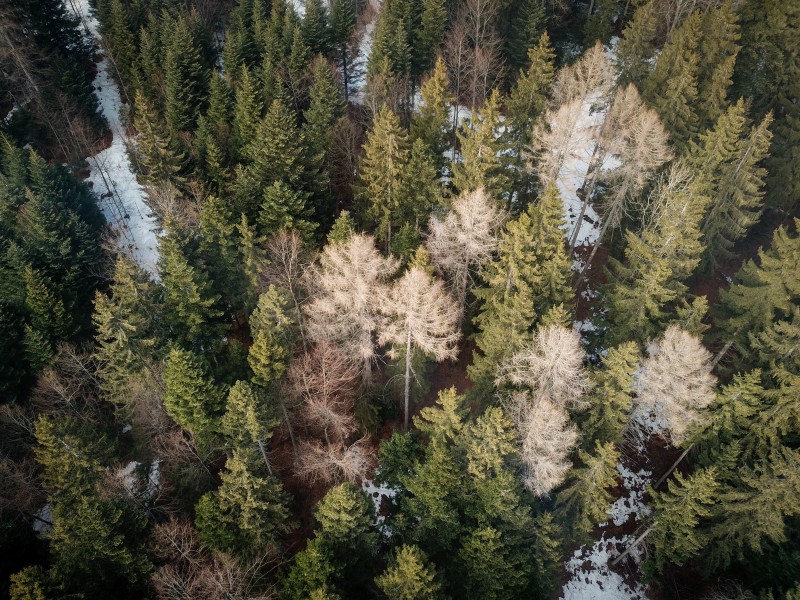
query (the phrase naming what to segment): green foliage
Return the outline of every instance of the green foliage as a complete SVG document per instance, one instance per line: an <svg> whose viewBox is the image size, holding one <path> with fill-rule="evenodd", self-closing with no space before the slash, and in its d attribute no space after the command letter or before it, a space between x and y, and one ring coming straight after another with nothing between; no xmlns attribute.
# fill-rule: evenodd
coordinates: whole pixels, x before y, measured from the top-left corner
<svg viewBox="0 0 800 600"><path fill-rule="evenodd" d="M615 486L618 473L616 467L619 460L619 454L613 442L602 443L596 441L593 455L579 449L578 457L583 465L572 470L567 479L566 488L557 494L556 511L560 521L566 524L571 533L570 538L574 539L587 536L598 522L605 520L608 508L613 499L607 489Z"/></svg>
<svg viewBox="0 0 800 600"><path fill-rule="evenodd" d="M614 25L621 7L619 0L596 0L594 3L594 12L588 16L584 29L584 41L587 46L591 46L597 39L606 44L611 37L614 31Z"/></svg>
<svg viewBox="0 0 800 600"><path fill-rule="evenodd" d="M616 66L619 71L618 83L621 87L633 82L640 90L650 71L650 62L656 51L655 42L658 24L657 2L649 1L641 4L635 11L632 18L625 28L623 37L616 46Z"/></svg>
<svg viewBox="0 0 800 600"><path fill-rule="evenodd" d="M180 174L185 159L184 155L175 149L170 134L164 131L162 122L151 103L137 90L135 101L136 109L134 120L134 126L139 133L136 143L137 156L143 171L143 177L146 182L154 185L167 184L177 185L184 181Z"/></svg>
<svg viewBox="0 0 800 600"><path fill-rule="evenodd" d="M391 437L381 442L378 451L378 462L380 466L375 479L378 483L396 488L401 486L403 478L409 474L414 460L419 456L420 450L419 445L411 431L405 432L394 432Z"/></svg>
<svg viewBox="0 0 800 600"><path fill-rule="evenodd" d="M376 584L390 600L431 600L442 597L441 590L442 586L438 579L435 567L430 565L424 552L415 546L403 545L397 549L392 562L382 574L376 578Z"/></svg>
<svg viewBox="0 0 800 600"><path fill-rule="evenodd" d="M411 135L414 140L421 140L426 146L440 174L445 165L444 154L451 142L450 135L452 124L450 118L449 105L452 100L446 67L443 58L437 58L433 71L420 87L421 104L411 123Z"/></svg>
<svg viewBox="0 0 800 600"><path fill-rule="evenodd" d="M182 428L191 433L200 441L207 442L219 429L219 421L224 405L224 392L211 380L206 366L201 358L191 352L173 347L168 354L163 375L165 389L163 401L165 410Z"/></svg>
<svg viewBox="0 0 800 600"><path fill-rule="evenodd" d="M221 430L231 442L234 448L253 450L258 449L267 469L272 471L267 451L267 446L272 436L272 431L279 423L276 413L275 407L264 391L244 381L237 381L229 391L226 406L226 411L221 422Z"/></svg>
<svg viewBox="0 0 800 600"><path fill-rule="evenodd" d="M199 111L206 100L208 89L208 75L204 63L199 41L196 37L188 18L182 18L177 21L175 30L171 33L170 42L167 48L164 68L166 87L166 96L165 113L167 124L175 131L190 131L194 129Z"/></svg>
<svg viewBox="0 0 800 600"><path fill-rule="evenodd" d="M222 483L216 491L204 495L196 506L196 522L200 538L204 543L216 549L244 556L253 556L277 550L280 534L289 530L287 499L279 480L272 476L265 478L259 477L249 466L248 453L235 450L232 457L227 461L225 470L221 474Z"/></svg>
<svg viewBox="0 0 800 600"><path fill-rule="evenodd" d="M328 21L327 12L322 0L309 0L305 5L305 14L302 21L301 29L304 43L307 45L312 55L322 54L323 55L327 54L330 49L331 43L331 32L329 28Z"/></svg>

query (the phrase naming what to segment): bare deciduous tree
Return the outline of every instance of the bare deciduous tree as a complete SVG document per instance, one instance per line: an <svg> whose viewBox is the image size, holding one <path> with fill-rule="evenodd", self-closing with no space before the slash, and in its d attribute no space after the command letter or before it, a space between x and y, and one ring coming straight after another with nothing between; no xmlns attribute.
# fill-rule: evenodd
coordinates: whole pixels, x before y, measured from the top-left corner
<svg viewBox="0 0 800 600"><path fill-rule="evenodd" d="M460 336L458 329L459 312L455 303L445 290L442 284L419 267L413 266L392 286L383 309L389 319L380 336L381 343L390 343L393 347L390 354L393 358L402 355L405 361L404 412L406 430L409 426L411 365L413 352L419 350L434 357L437 362L457 355L456 344Z"/></svg>
<svg viewBox="0 0 800 600"><path fill-rule="evenodd" d="M588 49L574 65L564 67L559 72L553 86L552 97L557 107L576 99L589 102L598 109L607 104L614 82L614 68L599 40L592 48Z"/></svg>
<svg viewBox="0 0 800 600"><path fill-rule="evenodd" d="M711 355L697 338L675 326L671 325L660 340L652 342L648 349L649 355L637 377L637 400L631 416L632 433L641 435L662 434L675 446L681 445L694 428L701 426L705 421L704 409L714 400L715 379L711 372Z"/></svg>
<svg viewBox="0 0 800 600"><path fill-rule="evenodd" d="M587 404L583 399L584 394L592 387L583 366L585 353L580 343L580 336L573 330L557 325L549 325L539 329L533 341L502 364L496 381L497 385L508 382L529 388L535 399L545 398L559 406L571 408L584 408Z"/></svg>
<svg viewBox="0 0 800 600"><path fill-rule="evenodd" d="M262 273L263 282L261 292L265 291L270 284L285 290L290 294L294 310L293 316L297 320L302 342L305 348L306 342L305 320L302 308L308 296L304 277L312 258L307 250L300 234L296 231L281 230L270 238L267 244L267 256L269 260Z"/></svg>
<svg viewBox="0 0 800 600"><path fill-rule="evenodd" d="M468 289L472 280L473 271L479 271L492 257L499 243L498 231L505 217L496 204L482 188L472 192L465 192L454 201L451 209L443 219L436 216L431 217L429 228L430 233L427 242L427 249L435 266L448 277L450 287L458 305L460 315L463 315Z"/></svg>
<svg viewBox="0 0 800 600"><path fill-rule="evenodd" d="M330 484L346 481L358 484L367 474L373 466L374 460L369 447L369 439L365 437L348 446L341 443L334 443L328 447L317 441L301 441L299 445L298 456L294 466L295 473L313 485L319 481Z"/></svg>
<svg viewBox="0 0 800 600"><path fill-rule="evenodd" d="M287 376L286 389L301 405L301 410L308 425L318 429L323 433L327 447L331 446L331 433L337 437L332 441L341 443L357 429L353 411L359 367L355 360L332 344L319 343L309 352L300 357L292 363Z"/></svg>
<svg viewBox="0 0 800 600"><path fill-rule="evenodd" d="M309 270L308 285L314 289L314 298L305 307L308 320L308 333L313 341L333 343L360 361L363 378L367 382L371 381L372 365L375 355L375 337L380 329L383 319L380 308L387 291L387 281L397 269L397 262L391 258L384 258L376 248L373 237L363 234L354 234L344 242L327 245L320 257L320 263Z"/></svg>
<svg viewBox="0 0 800 600"><path fill-rule="evenodd" d="M537 496L543 496L562 483L571 466L568 458L578 439L578 432L570 423L567 411L545 397L535 398L526 392L515 392L505 403L510 416L517 426L521 447L521 454L523 461L523 485Z"/></svg>

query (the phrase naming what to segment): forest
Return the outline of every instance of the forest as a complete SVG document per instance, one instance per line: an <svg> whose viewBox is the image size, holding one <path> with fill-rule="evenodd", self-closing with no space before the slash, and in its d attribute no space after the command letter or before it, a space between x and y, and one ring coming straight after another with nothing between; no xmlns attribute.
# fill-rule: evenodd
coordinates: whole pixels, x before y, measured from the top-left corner
<svg viewBox="0 0 800 600"><path fill-rule="evenodd" d="M800 2L793 0L0 0L0 596L16 600L131 599L196 600L551 600L800 600Z"/></svg>

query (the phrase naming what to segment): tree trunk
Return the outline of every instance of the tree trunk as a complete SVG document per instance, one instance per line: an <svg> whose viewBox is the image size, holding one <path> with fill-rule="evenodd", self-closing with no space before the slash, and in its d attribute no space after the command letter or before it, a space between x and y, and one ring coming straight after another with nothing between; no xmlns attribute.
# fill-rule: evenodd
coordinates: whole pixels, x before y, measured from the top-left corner
<svg viewBox="0 0 800 600"><path fill-rule="evenodd" d="M650 534L654 526L651 526L627 547L625 551L611 562L612 567L618 564L626 557L630 554L630 552L644 540L646 536Z"/></svg>
<svg viewBox="0 0 800 600"><path fill-rule="evenodd" d="M588 270L606 233L610 220L606 218L600 231L598 238L595 243L589 257L574 284L574 288L577 289L583 281Z"/></svg>
<svg viewBox="0 0 800 600"><path fill-rule="evenodd" d="M405 384L404 395L405 417L404 422L405 430L408 430L410 418L410 378L411 356L410 358L412 343L411 329L409 327L407 334L407 339L405 359Z"/></svg>
<svg viewBox="0 0 800 600"><path fill-rule="evenodd" d="M729 341L725 343L725 344L715 356L711 363L711 368L713 369L727 353L730 349L734 343Z"/></svg>
<svg viewBox="0 0 800 600"><path fill-rule="evenodd" d="M293 429L290 420L287 408L283 401L279 401L280 406L285 420L290 437L291 444L294 452L296 455L296 444Z"/></svg>
<svg viewBox="0 0 800 600"><path fill-rule="evenodd" d="M268 457L266 450L264 446L263 440L258 440L258 445L264 461L268 470L269 475L271 476L273 475L273 471L270 463Z"/></svg>

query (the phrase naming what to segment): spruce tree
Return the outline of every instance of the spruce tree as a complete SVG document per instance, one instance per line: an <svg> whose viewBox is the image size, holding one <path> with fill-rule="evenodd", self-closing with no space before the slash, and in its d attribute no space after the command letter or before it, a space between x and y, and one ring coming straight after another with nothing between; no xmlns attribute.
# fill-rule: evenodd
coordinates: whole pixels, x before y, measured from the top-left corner
<svg viewBox="0 0 800 600"><path fill-rule="evenodd" d="M653 547L652 567L660 573L667 564L681 565L704 549L709 541L697 528L702 519L712 514L713 506L718 500L719 486L713 466L698 472L686 478L677 473L669 484L667 491L655 494L653 502L654 514L654 522L650 529L649 540Z"/></svg>
<svg viewBox="0 0 800 600"><path fill-rule="evenodd" d="M639 359L638 348L635 342L627 342L609 349L602 361L602 368L592 373L595 387L592 393L593 397L589 406L587 418L582 428L587 440L585 447L591 447L589 440L602 445L608 442L621 443L624 429L627 425L634 391L633 382L635 372L638 368Z"/></svg>
<svg viewBox="0 0 800 600"><path fill-rule="evenodd" d="M312 56L319 54L325 55L330 51L332 40L331 32L328 23L328 17L326 8L321 0L307 0L305 4L305 14L302 21L301 29L304 41L310 50Z"/></svg>
<svg viewBox="0 0 800 600"><path fill-rule="evenodd" d="M289 530L288 518L287 497L279 480L272 476L265 478L259 476L250 469L248 453L235 450L232 457L226 462L226 468L221 474L222 483L218 489L203 496L196 505L196 522L201 541L213 548L246 557L258 556L265 552L274 551L280 542L279 536Z"/></svg>
<svg viewBox="0 0 800 600"><path fill-rule="evenodd" d="M481 109L458 136L461 148L461 161L452 164L453 179L452 184L460 192L468 192L483 188L495 199L499 201L507 194L508 184L502 157L498 155L504 147L499 138L498 129L500 125L500 98L498 90L494 90L491 96Z"/></svg>
<svg viewBox="0 0 800 600"><path fill-rule="evenodd" d="M230 208L225 202L213 196L209 196L203 202L200 208L200 224L198 252L202 257L210 286L215 295L221 297L229 307L236 309L236 305L243 292L244 283L241 276L238 240L235 234L236 228Z"/></svg>
<svg viewBox="0 0 800 600"><path fill-rule="evenodd" d="M257 218L260 234L270 236L282 230L298 230L307 240L311 237L317 225L313 221L313 212L307 205L307 197L305 193L294 190L282 181L275 181L269 186L264 188L262 201Z"/></svg>
<svg viewBox="0 0 800 600"><path fill-rule="evenodd" d="M697 113L698 101L699 54L701 51L698 45L701 39L700 30L702 15L699 11L689 16L678 29L673 32L672 37L657 59L655 68L644 81L642 95L649 104L657 111L673 142L678 149L685 149L690 140L694 139L701 124Z"/></svg>
<svg viewBox="0 0 800 600"><path fill-rule="evenodd" d="M446 26L448 21L447 4L444 0L421 0L421 9L419 29L415 32L414 39L415 61L414 73L416 79L433 65L436 51L444 42Z"/></svg>
<svg viewBox="0 0 800 600"><path fill-rule="evenodd" d="M349 84L353 74L353 63L358 57L357 50L352 50L350 46L350 40L356 21L356 14L354 3L349 0L331 0L330 23L334 50L337 58L337 64L341 70L345 102L349 101Z"/></svg>
<svg viewBox="0 0 800 600"><path fill-rule="evenodd" d="M403 545L394 553L393 560L382 574L375 579L376 584L387 597L392 600L434 600L442 597L442 586L440 582L434 565L429 564L427 557L417 546L410 545Z"/></svg>
<svg viewBox="0 0 800 600"><path fill-rule="evenodd" d="M210 442L219 430L219 421L224 405L224 392L212 381L203 359L191 352L178 348L172 348L167 356L163 376L165 389L163 401L165 410L183 429L193 434L198 441L205 443Z"/></svg>
<svg viewBox="0 0 800 600"><path fill-rule="evenodd" d="M249 224L246 216L242 213L240 222L236 225L240 241L239 246L243 284L242 296L239 303L245 313L249 313L255 307L261 287L261 276L267 261L263 247L264 239L258 236L254 227Z"/></svg>
<svg viewBox="0 0 800 600"><path fill-rule="evenodd" d="M337 82L337 76L330 63L319 56L312 65L312 81L309 94L310 98L309 105L303 115L305 120L303 131L306 137L311 155L320 157L320 160L325 159L329 166L328 157L332 142L332 134L336 123L343 113L344 105Z"/></svg>
<svg viewBox="0 0 800 600"><path fill-rule="evenodd" d="M364 153L360 166L360 185L357 191L358 197L365 207L369 216L377 225L377 238L385 243L387 250L391 244L392 231L400 225L409 207L402 205L402 180L409 158L409 148L408 135L402 127L398 118L385 104L376 116L364 146Z"/></svg>
<svg viewBox="0 0 800 600"><path fill-rule="evenodd" d="M617 470L616 466L619 460L619 454L613 442L602 444L598 441L595 445L593 455L579 449L578 457L583 466L574 468L567 478L566 488L558 494L555 511L561 521L566 523L571 533L570 538L574 539L587 536L598 522L606 520L608 508L612 501L612 495L606 490L616 485Z"/></svg>
<svg viewBox="0 0 800 600"><path fill-rule="evenodd" d="M151 103L137 90L135 100L136 110L134 120L134 126L139 133L136 142L137 157L144 170L144 180L153 185L169 183L175 185L182 183L183 179L180 175L185 157L173 146L171 136L163 131L163 125Z"/></svg>
<svg viewBox="0 0 800 600"><path fill-rule="evenodd" d="M597 40L607 44L614 31L614 24L618 17L618 13L620 8L620 0L596 0L589 6L593 6L594 10L588 17L584 27L584 43L588 46L592 45Z"/></svg>
<svg viewBox="0 0 800 600"><path fill-rule="evenodd" d="M436 163L428 147L421 139L417 139L412 143L407 163L404 167L401 177L399 193L400 199L398 203L402 208L400 214L402 225L412 225L415 231L420 230L428 220L432 212L441 205L443 192L440 176L436 168Z"/></svg>
<svg viewBox="0 0 800 600"><path fill-rule="evenodd" d="M208 77L198 41L195 36L188 18L179 18L175 30L171 32L170 41L166 54L166 61L164 66L166 90L165 114L167 123L173 131L190 131L194 130L200 109L206 102L208 91Z"/></svg>
<svg viewBox="0 0 800 600"><path fill-rule="evenodd" d="M448 77L444 60L439 57L431 74L423 83L420 88L421 104L412 121L410 130L412 138L422 140L429 150L433 161L440 175L445 165L446 159L444 155L450 143L450 130L451 126L449 105L452 101Z"/></svg>
<svg viewBox="0 0 800 600"><path fill-rule="evenodd" d="M153 316L155 312L156 289L149 276L132 262L120 256L117 259L109 296L97 291L95 298L95 310L93 319L97 332L96 338L97 346L94 355L100 362L99 376L102 388L112 402L124 402L125 397L123 393L129 381L140 374L145 365L145 361L155 345Z"/></svg>
<svg viewBox="0 0 800 600"><path fill-rule="evenodd" d="M252 142L254 134L260 122L263 110L263 104L260 96L256 88L256 83L250 71L246 67L242 67L238 80L238 85L235 91L235 102L233 108L232 131L232 148L234 157L242 157L246 146Z"/></svg>
<svg viewBox="0 0 800 600"><path fill-rule="evenodd" d="M505 22L498 27L500 35L506 39L506 54L508 58L508 65L512 74L518 70L526 68L530 50L545 32L548 20L548 9L544 0L522 0L512 4L500 15L501 19L505 16Z"/></svg>
<svg viewBox="0 0 800 600"><path fill-rule="evenodd" d="M632 18L624 30L622 39L617 43L615 64L619 72L617 83L623 87L630 83L635 84L640 90L651 69L650 62L656 51L655 42L658 25L657 2L648 0L637 7Z"/></svg>

